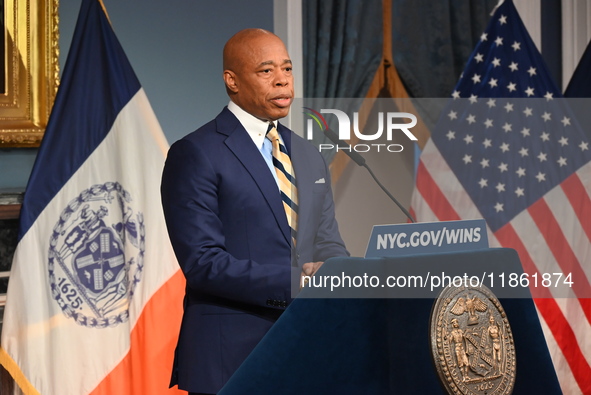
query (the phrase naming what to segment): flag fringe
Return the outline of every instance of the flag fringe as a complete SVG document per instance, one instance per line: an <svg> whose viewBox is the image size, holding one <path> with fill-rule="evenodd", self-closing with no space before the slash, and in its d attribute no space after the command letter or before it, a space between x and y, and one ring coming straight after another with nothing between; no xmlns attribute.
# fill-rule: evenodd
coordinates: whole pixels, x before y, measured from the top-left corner
<svg viewBox="0 0 591 395"><path fill-rule="evenodd" d="M32 385L18 366L18 365L12 358L4 349L0 347L0 363L9 373L15 381L20 388L24 395L40 395L39 391Z"/></svg>

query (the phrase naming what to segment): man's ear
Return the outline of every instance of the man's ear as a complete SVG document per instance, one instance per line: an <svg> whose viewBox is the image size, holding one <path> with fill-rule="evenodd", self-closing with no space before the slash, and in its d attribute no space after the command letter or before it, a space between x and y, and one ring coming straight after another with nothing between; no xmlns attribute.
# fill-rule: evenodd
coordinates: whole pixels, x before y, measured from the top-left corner
<svg viewBox="0 0 591 395"><path fill-rule="evenodd" d="M237 81L236 80L236 76L234 72L230 70L224 70L223 76L225 84L228 90L235 93L238 91Z"/></svg>

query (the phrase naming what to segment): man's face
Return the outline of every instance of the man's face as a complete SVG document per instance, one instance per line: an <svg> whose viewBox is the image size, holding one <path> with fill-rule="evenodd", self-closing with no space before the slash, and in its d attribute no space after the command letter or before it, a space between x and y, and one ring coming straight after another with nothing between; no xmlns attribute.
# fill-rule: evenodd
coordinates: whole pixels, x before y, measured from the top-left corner
<svg viewBox="0 0 591 395"><path fill-rule="evenodd" d="M224 79L229 88L233 92L232 100L244 110L262 120L273 121L287 116L294 95L293 86L292 65L285 47L281 40L277 37L269 34L252 38L247 42L242 50L238 51L234 69L224 71Z"/></svg>

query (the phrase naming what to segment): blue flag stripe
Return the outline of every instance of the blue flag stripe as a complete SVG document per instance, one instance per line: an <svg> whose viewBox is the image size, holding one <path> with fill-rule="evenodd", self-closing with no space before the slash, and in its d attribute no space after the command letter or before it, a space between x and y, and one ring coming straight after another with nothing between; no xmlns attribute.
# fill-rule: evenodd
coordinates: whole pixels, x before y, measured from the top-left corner
<svg viewBox="0 0 591 395"><path fill-rule="evenodd" d="M59 90L55 102L26 190L20 218L19 241L26 233L46 206L62 187L86 160L106 136L111 128L119 112L140 89L140 84L115 35L107 19L102 10L97 11L94 7L100 7L98 0L84 0L81 8ZM104 35L92 34L98 31L104 32ZM107 25L99 29L96 25ZM95 78L87 79L88 74Z"/></svg>

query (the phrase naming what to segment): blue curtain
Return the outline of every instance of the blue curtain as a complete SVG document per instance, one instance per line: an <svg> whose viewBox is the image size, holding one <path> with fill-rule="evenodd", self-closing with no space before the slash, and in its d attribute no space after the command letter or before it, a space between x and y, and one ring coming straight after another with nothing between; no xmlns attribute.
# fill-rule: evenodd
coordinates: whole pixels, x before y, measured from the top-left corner
<svg viewBox="0 0 591 395"><path fill-rule="evenodd" d="M304 97L309 98L335 98L334 101L324 101L324 103L332 103L333 108L344 110L355 110L350 108L339 108L341 104L336 99L341 98L364 98L370 86L381 60L383 40L382 35L382 0L303 0L303 34L304 78ZM325 142L324 136L315 133L313 145ZM329 163L335 152L322 152ZM352 102L346 101L346 106L350 106ZM326 117L330 124L331 117Z"/></svg>
<svg viewBox="0 0 591 395"><path fill-rule="evenodd" d="M475 47L490 18L490 14L499 0L392 0L392 49L395 66L410 96L417 98L434 98L449 97L471 53ZM304 94L305 98L335 98L332 102L328 101L333 107L351 111L351 107L361 103L339 103L338 98L364 98L380 63L383 43L382 0L303 0L303 18ZM418 104L418 109L427 125L432 125L438 116L437 106L431 105L424 109ZM322 135L315 133L313 141L315 145L326 142ZM324 151L324 157L330 162L335 154ZM328 116L329 127L335 127L331 123L333 117Z"/></svg>
<svg viewBox="0 0 591 395"><path fill-rule="evenodd" d="M396 67L411 97L449 97L471 53L479 40L491 17L490 13L497 4L499 0L392 0L392 36L393 54Z"/></svg>

